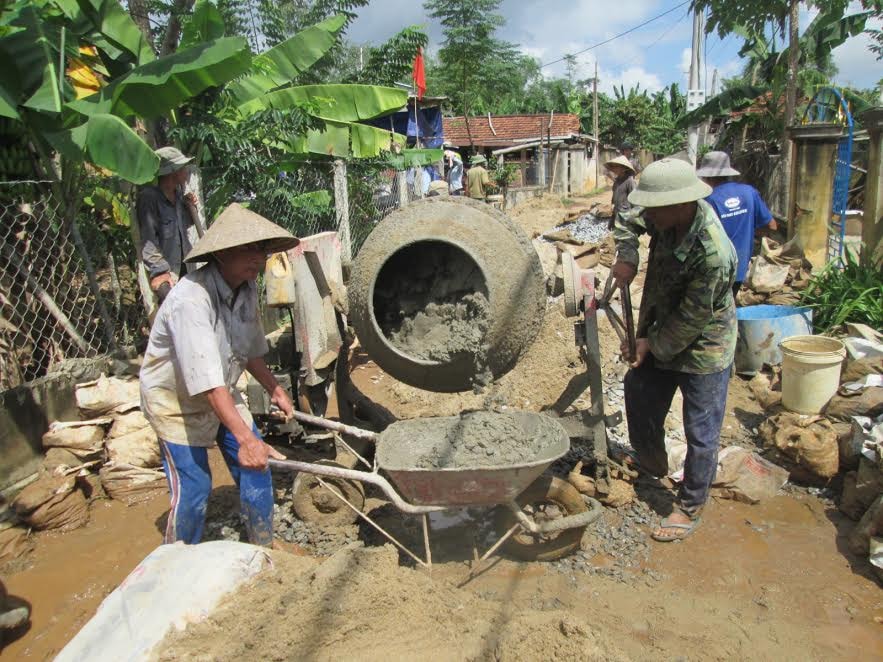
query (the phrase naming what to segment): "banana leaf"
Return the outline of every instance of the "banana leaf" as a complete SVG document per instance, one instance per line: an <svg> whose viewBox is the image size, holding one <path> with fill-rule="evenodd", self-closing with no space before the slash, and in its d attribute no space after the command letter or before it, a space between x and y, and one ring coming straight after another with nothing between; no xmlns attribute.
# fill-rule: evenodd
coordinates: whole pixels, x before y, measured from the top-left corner
<svg viewBox="0 0 883 662"><path fill-rule="evenodd" d="M211 87L220 86L246 71L251 64L251 55L245 39L238 37L226 37L197 45L138 67L125 76L104 87L99 93L68 103L68 108L87 117L97 114L113 114L125 118L135 116L151 118L160 116L179 107L186 100Z"/></svg>
<svg viewBox="0 0 883 662"><path fill-rule="evenodd" d="M93 41L104 41L102 50L110 50L110 46L119 51L127 53L132 64L145 64L155 59L154 52L144 35L118 0L54 0L54 4L58 6L69 20L74 32L83 35L96 31L101 38ZM118 53L109 53L110 57L118 56Z"/></svg>
<svg viewBox="0 0 883 662"><path fill-rule="evenodd" d="M120 118L110 114L96 114L89 117L85 123L72 129L46 135L48 142L66 158L78 162L84 160L98 167L107 169L124 179L136 184L145 184L155 177L159 164L159 159L150 147Z"/></svg>
<svg viewBox="0 0 883 662"><path fill-rule="evenodd" d="M226 87L239 104L243 104L267 92L289 83L325 55L337 41L339 33L346 23L346 16L337 15L308 28L254 58L252 73Z"/></svg>
<svg viewBox="0 0 883 662"><path fill-rule="evenodd" d="M2 56L4 72L0 78L7 99L11 99L15 105L23 105L35 110L57 112L61 111L61 95L58 87L57 64L58 60L52 45L60 40L60 28L46 22L38 12L38 7L31 3L18 2L3 13L3 24L17 29L6 34L0 41L0 52Z"/></svg>
<svg viewBox="0 0 883 662"><path fill-rule="evenodd" d="M392 154L386 158L386 161L397 170L404 170L411 167L429 165L437 162L443 158L443 149L406 149L400 154Z"/></svg>
<svg viewBox="0 0 883 662"><path fill-rule="evenodd" d="M318 117L343 122L354 122L370 119L397 111L406 105L408 97L407 90L379 86L344 84L294 86L270 92L241 105L239 109L245 116L264 109L285 110L294 107L307 108L309 113Z"/></svg>
<svg viewBox="0 0 883 662"><path fill-rule="evenodd" d="M181 41L178 49L188 48L200 42L208 41L225 36L225 27L222 15L216 5L208 0L197 0L190 19L183 27Z"/></svg>
<svg viewBox="0 0 883 662"><path fill-rule="evenodd" d="M739 85L728 89L712 98L704 104L684 115L677 121L676 128L683 129L700 123L706 119L728 115L733 112L747 108L759 97L769 91L769 87L765 86Z"/></svg>

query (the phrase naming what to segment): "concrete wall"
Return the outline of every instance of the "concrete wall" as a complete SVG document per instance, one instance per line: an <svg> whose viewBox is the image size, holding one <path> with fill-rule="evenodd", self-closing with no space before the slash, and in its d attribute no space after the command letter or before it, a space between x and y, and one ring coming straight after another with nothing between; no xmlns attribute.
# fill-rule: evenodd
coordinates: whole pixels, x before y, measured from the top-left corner
<svg viewBox="0 0 883 662"><path fill-rule="evenodd" d="M506 194L506 209L510 209L531 199L536 198L541 198L546 190L542 187L538 186L530 186L526 187L509 187Z"/></svg>
<svg viewBox="0 0 883 662"><path fill-rule="evenodd" d="M42 437L53 420L79 420L75 399L75 384L98 378L101 373L109 371L109 361L105 359L67 361L64 365L64 369L15 388L0 393L0 493L26 478L39 468L42 458Z"/></svg>

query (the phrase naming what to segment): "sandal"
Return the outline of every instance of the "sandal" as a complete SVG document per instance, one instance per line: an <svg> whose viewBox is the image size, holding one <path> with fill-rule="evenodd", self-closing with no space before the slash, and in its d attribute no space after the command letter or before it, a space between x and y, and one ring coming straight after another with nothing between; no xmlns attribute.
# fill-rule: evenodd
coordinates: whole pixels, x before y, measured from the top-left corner
<svg viewBox="0 0 883 662"><path fill-rule="evenodd" d="M670 522L669 518L665 518L659 523L659 528L664 529L677 529L685 531L682 534L658 535L653 531L650 537L659 542L672 542L686 539L697 529L702 519L698 517L688 523Z"/></svg>

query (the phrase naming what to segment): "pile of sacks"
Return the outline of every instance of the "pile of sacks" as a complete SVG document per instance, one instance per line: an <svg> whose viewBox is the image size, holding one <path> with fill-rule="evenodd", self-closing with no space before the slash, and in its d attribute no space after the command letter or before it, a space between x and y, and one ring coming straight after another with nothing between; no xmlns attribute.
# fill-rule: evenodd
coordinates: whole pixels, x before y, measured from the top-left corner
<svg viewBox="0 0 883 662"><path fill-rule="evenodd" d="M794 239L782 244L764 236L761 241L761 248L759 254L752 258L747 275L742 288L737 296L737 301L740 306L767 304L774 305L796 305L800 298L800 291L807 287L811 278L812 265L808 262Z"/></svg>
<svg viewBox="0 0 883 662"><path fill-rule="evenodd" d="M40 530L71 530L88 522L88 504L93 498L105 496L131 504L146 499L166 486L162 469L159 445L155 433L140 410L139 381L103 376L97 380L76 386L76 403L84 420L52 423L42 439L45 454L40 476L20 492L11 503L12 510L25 527Z"/></svg>

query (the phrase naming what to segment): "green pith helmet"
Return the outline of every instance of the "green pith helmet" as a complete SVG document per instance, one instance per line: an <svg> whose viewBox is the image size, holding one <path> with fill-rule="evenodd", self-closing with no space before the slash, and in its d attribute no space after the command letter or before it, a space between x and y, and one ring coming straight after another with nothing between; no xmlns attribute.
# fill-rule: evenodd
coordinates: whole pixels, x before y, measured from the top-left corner
<svg viewBox="0 0 883 662"><path fill-rule="evenodd" d="M484 164L486 163L486 158L482 155L478 154L471 157L470 161L470 165L474 166Z"/></svg>
<svg viewBox="0 0 883 662"><path fill-rule="evenodd" d="M666 158L652 163L643 170L637 188L629 194L628 201L634 205L645 207L660 207L696 201L705 198L712 192L712 188L698 178L691 163L678 159Z"/></svg>

